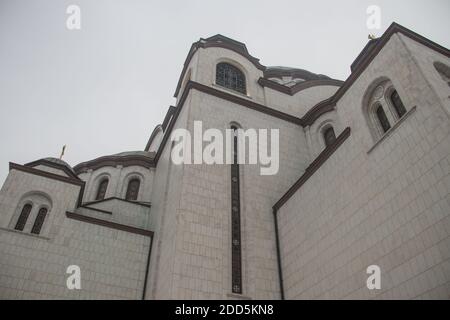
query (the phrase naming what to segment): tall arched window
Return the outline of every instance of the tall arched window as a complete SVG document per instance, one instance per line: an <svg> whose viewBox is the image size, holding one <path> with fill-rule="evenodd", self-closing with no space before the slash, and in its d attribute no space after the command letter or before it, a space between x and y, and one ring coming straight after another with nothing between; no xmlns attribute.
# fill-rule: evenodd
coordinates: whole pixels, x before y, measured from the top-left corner
<svg viewBox="0 0 450 320"><path fill-rule="evenodd" d="M397 124L399 120L404 118L408 111L408 109L399 95L391 80L383 77L382 81L379 80L370 85L363 99L363 108L365 116L373 137L375 141L379 141L389 129Z"/></svg>
<svg viewBox="0 0 450 320"><path fill-rule="evenodd" d="M106 178L100 182L100 183L98 187L96 198L95 200L102 200L106 197L105 196L107 189L109 180Z"/></svg>
<svg viewBox="0 0 450 320"><path fill-rule="evenodd" d="M21 213L17 221L14 229L16 230L23 231L28 218L32 208L32 205L30 204L25 204L22 209Z"/></svg>
<svg viewBox="0 0 450 320"><path fill-rule="evenodd" d="M330 127L326 129L323 134L324 138L326 148L327 147L331 145L335 142L336 138L335 133L333 127Z"/></svg>
<svg viewBox="0 0 450 320"><path fill-rule="evenodd" d="M134 178L129 181L126 194L126 200L137 200L140 186L140 181L138 178Z"/></svg>
<svg viewBox="0 0 450 320"><path fill-rule="evenodd" d="M241 257L241 229L240 214L241 210L240 201L240 171L238 159L238 128L234 125L230 127L233 131L233 162L231 165L231 218L232 262L231 260L232 268L232 293L242 294L242 273L241 264L242 266Z"/></svg>
<svg viewBox="0 0 450 320"><path fill-rule="evenodd" d="M230 64L226 63L219 63L216 67L216 84L244 94L246 94L246 81L244 73L236 67Z"/></svg>
<svg viewBox="0 0 450 320"><path fill-rule="evenodd" d="M391 93L390 98L390 99L399 118L400 118L406 113L406 109L402 101L401 100L399 95L397 91L395 90Z"/></svg>
<svg viewBox="0 0 450 320"><path fill-rule="evenodd" d="M379 105L376 110L376 114L380 124L382 128L384 133L388 131L391 127L387 117L382 106L380 105Z"/></svg>
<svg viewBox="0 0 450 320"><path fill-rule="evenodd" d="M31 233L35 234L39 234L42 228L45 218L47 214L48 210L48 209L44 207L40 209L37 215L31 231Z"/></svg>

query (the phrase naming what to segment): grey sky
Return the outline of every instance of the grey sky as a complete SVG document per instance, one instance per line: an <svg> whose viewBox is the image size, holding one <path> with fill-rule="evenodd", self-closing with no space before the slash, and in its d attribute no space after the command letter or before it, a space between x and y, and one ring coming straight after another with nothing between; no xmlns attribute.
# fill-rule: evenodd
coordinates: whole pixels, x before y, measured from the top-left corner
<svg viewBox="0 0 450 320"><path fill-rule="evenodd" d="M263 66L279 65L297 67L345 80L349 74L349 66L366 43L368 33L380 34L395 21L444 46L450 47L450 18L450 0L343 1L243 1L185 1L90 0L54 1L0 0L0 185L8 174L8 162L26 163L47 156L59 156L62 145L67 144L65 160L72 165L104 155L131 150L142 150L155 126L162 121L168 106L174 103L173 94L185 58L192 42L219 33L245 43L251 54L261 59ZM366 8L373 3L382 8L382 30L370 32L366 27ZM76 3L81 9L81 31L66 30L66 7Z"/></svg>

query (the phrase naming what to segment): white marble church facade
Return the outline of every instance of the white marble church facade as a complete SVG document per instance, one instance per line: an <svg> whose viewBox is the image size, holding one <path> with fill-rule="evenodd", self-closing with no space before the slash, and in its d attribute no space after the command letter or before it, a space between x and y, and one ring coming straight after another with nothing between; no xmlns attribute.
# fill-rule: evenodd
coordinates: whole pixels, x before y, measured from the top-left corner
<svg viewBox="0 0 450 320"><path fill-rule="evenodd" d="M264 66L248 52L244 44L219 35L195 42L188 53L175 93L177 104L169 108L163 123L155 128L144 150L101 157L72 167L61 159L47 158L24 164L10 163L10 172L0 192L0 298L17 299L340 299L450 298L450 54L449 50L395 23L380 38L371 40L352 64L349 79L341 81L299 69ZM194 121L202 121L204 127L225 130L231 127L279 130L279 172L275 175L263 176L256 165L220 165L194 164L175 165L170 159L171 144L170 135L177 128L193 129ZM371 265L380 266L381 289L368 290L366 269ZM80 267L81 289L68 290L66 270L72 264Z"/></svg>

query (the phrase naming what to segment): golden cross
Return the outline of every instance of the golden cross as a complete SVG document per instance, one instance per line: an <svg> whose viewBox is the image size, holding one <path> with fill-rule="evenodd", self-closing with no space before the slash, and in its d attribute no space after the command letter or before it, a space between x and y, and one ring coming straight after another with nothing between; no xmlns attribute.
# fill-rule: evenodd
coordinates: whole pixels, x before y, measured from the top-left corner
<svg viewBox="0 0 450 320"><path fill-rule="evenodd" d="M66 148L66 146L65 144L62 148L61 155L60 154L60 158L61 160L63 156Z"/></svg>

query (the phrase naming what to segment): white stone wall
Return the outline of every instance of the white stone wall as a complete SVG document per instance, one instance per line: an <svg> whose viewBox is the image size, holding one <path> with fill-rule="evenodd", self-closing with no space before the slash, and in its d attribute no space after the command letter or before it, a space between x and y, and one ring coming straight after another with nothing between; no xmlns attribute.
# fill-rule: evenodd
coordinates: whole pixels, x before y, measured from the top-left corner
<svg viewBox="0 0 450 320"><path fill-rule="evenodd" d="M174 128L187 128L192 134L194 121L202 120L204 129L215 128L224 131L236 122L244 129L280 129L280 154L279 173L273 176L261 176L258 165L240 165L242 261L243 295L231 295L231 174L229 165L175 165L170 161L171 141L166 142L156 169L147 169L137 166L105 167L79 175L86 184L83 202L93 201L101 178L106 176L110 179L105 197L124 198L129 177L135 175L142 178L138 200L152 203L151 209L118 200L109 200L90 206L113 214L77 207L79 186L15 170L10 172L0 192L0 298L141 299L151 238L67 218L66 211L73 211L87 216L155 231L146 295L146 299L280 299L272 207L302 174L314 158L324 149L322 129L331 124L338 136L346 127L352 127L351 136L278 212L281 252L286 298L448 298L450 293L450 109L448 87L433 67L434 60L449 64L449 59L401 35L395 35L340 100L335 111L324 114L306 128L195 90L190 91ZM316 103L329 97L338 89L334 86L312 87L291 96L260 86L257 81L263 73L243 56L223 48L201 48L193 55L184 84L189 79L301 118ZM367 92L382 79L390 79L408 110L407 114L381 141L374 141L363 106ZM24 194L33 196L36 201L49 201L50 210L40 235L30 235L30 222L23 232L13 230ZM228 62L240 67L246 75L248 95L235 93L215 85L215 65L220 62ZM381 290L369 291L366 286L366 267L373 264L381 266ZM68 290L66 268L74 264L81 267L82 290ZM37 169L67 176L62 171L40 165ZM34 221L37 211L33 210L29 221Z"/></svg>
<svg viewBox="0 0 450 320"><path fill-rule="evenodd" d="M399 33L400 40L404 43L406 50L410 52L414 63L420 68L433 92L440 98L442 105L449 115L450 113L450 87L440 76L438 72L433 65L434 62L440 62L450 67L450 59L440 54L433 50L431 50L423 45Z"/></svg>
<svg viewBox="0 0 450 320"><path fill-rule="evenodd" d="M40 170L59 175L63 176L68 177L68 174L62 170L51 167L44 165L38 165L33 168Z"/></svg>
<svg viewBox="0 0 450 320"><path fill-rule="evenodd" d="M429 73L421 69L422 65L416 62L422 58L411 55L398 35L394 35L378 55L337 104L338 116L343 127L351 126L351 135L336 152L295 194L278 212L280 239L286 299L334 298L383 299L450 298L450 128L449 115L442 106L440 98L430 86ZM409 112L401 122L391 130L390 134L379 142L374 141L363 113L362 101L368 87L382 77L388 77L393 83ZM366 268L374 264L381 268L381 290L368 290ZM431 50L423 47L422 51Z"/></svg>
<svg viewBox="0 0 450 320"><path fill-rule="evenodd" d="M162 216L163 223L156 227L157 233L155 240L156 246L158 237L162 238L161 249L154 248L160 257L152 255L152 264L159 260L159 269L151 269L151 275L158 284L155 289L155 298L204 299L221 299L240 296L230 296L231 290L231 204L230 167L226 165L191 165L177 166L169 163L167 144L165 151L159 161L155 181L162 184L155 187L152 197L152 216ZM197 120L203 121L204 130L211 128L225 129L230 127L230 122L237 122L245 129L251 128L280 129L280 170L277 176L260 176L259 166L241 165L241 197L243 292L242 297L269 299L279 298L279 289L275 253L275 243L272 212L272 205L291 185L308 164L310 159L303 129L299 126L197 91L191 90L177 125L186 127L193 133L193 123ZM171 170L169 178L159 170L167 172ZM163 192L167 192L170 198L166 198Z"/></svg>
<svg viewBox="0 0 450 320"><path fill-rule="evenodd" d="M73 211L76 206L80 186L74 185L12 169L0 193L0 299L141 299L150 238L145 236L134 234L67 218L66 211ZM15 212L21 210L17 206L22 196L31 192L46 195L51 199L51 208L48 213L41 233L37 235L29 234L29 228L25 228L24 232L16 231L11 223ZM67 290L66 281L69 276L66 272L69 265L78 265L81 269L81 290ZM31 214L27 221L33 222L35 217Z"/></svg>
<svg viewBox="0 0 450 320"><path fill-rule="evenodd" d="M311 159L315 159L325 148L324 131L327 128L331 126L334 129L336 136L345 129L340 122L336 111L332 111L324 114L319 117L314 123L309 126L305 128L306 137L308 142L308 148L310 151Z"/></svg>
<svg viewBox="0 0 450 320"><path fill-rule="evenodd" d="M332 96L336 92L339 87L335 86L326 85L322 86L317 86L302 90L292 96L280 92L269 88L264 88L265 98L265 104L269 107L295 116L301 118L314 106L318 103Z"/></svg>
<svg viewBox="0 0 450 320"><path fill-rule="evenodd" d="M258 84L259 77L263 77L263 72L254 66L251 62L241 55L228 49L213 47L208 48L201 48L193 55L182 83L184 85L187 81L186 77L190 74L190 80L195 81L222 91L242 97L263 105L294 116L301 117L314 105L332 96L337 91L338 87L328 85L312 87L301 91L292 96L280 92L272 89L263 87ZM232 91L215 84L216 65L221 62L226 62L234 65L240 69L246 76L247 93L246 95ZM178 98L182 95L183 88L181 88Z"/></svg>
<svg viewBox="0 0 450 320"><path fill-rule="evenodd" d="M52 233L50 226L59 217L56 213L61 212L65 213L66 210L74 210L77 204L78 194L81 187L75 185L55 180L34 175L16 170L11 170L0 192L0 226L7 229L11 224L12 219L19 215L21 208L18 207L20 201L27 195L40 194L51 199L51 207L43 227L43 232L48 233ZM34 221L36 213L34 209L29 218L30 221Z"/></svg>
<svg viewBox="0 0 450 320"><path fill-rule="evenodd" d="M147 287L147 299L171 299L176 297L173 292L173 279L174 261L177 254L175 250L175 239L177 232L179 216L178 213L179 202L181 191L181 183L183 175L183 166L174 166L170 160L171 143L170 141L165 144L161 157L158 162L155 175L152 196L152 204L150 220L150 229L155 230L154 239L154 244L152 248L152 256L150 264L149 279L149 283ZM174 129L186 127L187 118L189 111L191 98L188 97L175 125Z"/></svg>
<svg viewBox="0 0 450 320"><path fill-rule="evenodd" d="M150 221L150 207L145 206L137 203L129 202L117 199L109 199L101 202L90 204L85 207L77 208L76 212L91 216L100 218L100 219L114 222L143 229L147 229ZM94 210L91 209L97 209L104 210L112 214Z"/></svg>
<svg viewBox="0 0 450 320"><path fill-rule="evenodd" d="M30 235L10 230L0 229L0 299L141 299L149 244L150 238L74 220L63 218L58 228L57 234L50 237ZM69 276L66 272L69 265L79 265L81 272L81 290L69 290L65 284Z"/></svg>
<svg viewBox="0 0 450 320"><path fill-rule="evenodd" d="M125 198L127 188L129 179L135 177L139 178L141 182L137 201L150 202L150 198L153 182L154 168L150 169L138 166L130 166L124 167L120 165L115 167L108 166L100 168L94 171L90 170L88 172L80 174L79 178L86 182L86 187L84 192L83 201L84 202L94 201L98 191L98 187L103 178L107 177L109 181L105 197L106 198L112 197Z"/></svg>
<svg viewBox="0 0 450 320"><path fill-rule="evenodd" d="M196 69L195 81L209 86L213 86L218 89L222 90L245 97L246 96L239 93L235 93L219 86L215 86L216 72L216 65L221 62L226 62L234 65L240 69L246 76L247 97L255 102L263 104L265 103L263 89L257 82L259 78L263 76L263 72L257 68L246 58L236 52L223 48L211 47L209 48L200 48L197 52L198 57Z"/></svg>

